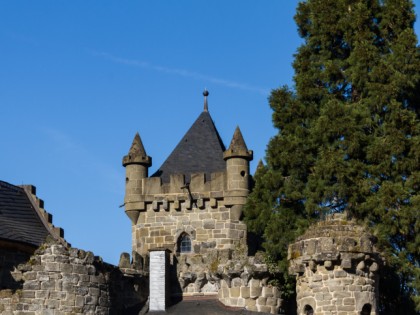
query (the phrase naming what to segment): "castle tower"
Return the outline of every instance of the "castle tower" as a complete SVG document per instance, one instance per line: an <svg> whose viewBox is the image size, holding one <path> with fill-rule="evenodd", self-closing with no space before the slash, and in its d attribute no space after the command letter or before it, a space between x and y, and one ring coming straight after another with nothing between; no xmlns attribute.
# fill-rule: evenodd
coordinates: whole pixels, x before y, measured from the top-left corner
<svg viewBox="0 0 420 315"><path fill-rule="evenodd" d="M253 158L253 151L248 150L239 127L237 126L229 147L224 153L223 156L226 163L227 184L228 196L225 201L226 205L232 205L231 218L235 220L239 220L242 213L242 207L245 203L249 192L249 163Z"/></svg>
<svg viewBox="0 0 420 315"><path fill-rule="evenodd" d="M378 292L378 269L381 261L380 256L374 247L375 239L360 226L352 221L348 221L344 214L335 214L309 228L305 234L294 243L290 245L288 250L289 272L296 275L297 279L296 283L298 315L308 314L325 315L335 314L362 315L368 314L373 315L378 314L376 310L376 304Z"/></svg>
<svg viewBox="0 0 420 315"><path fill-rule="evenodd" d="M185 253L204 254L210 251L227 251L226 257L240 244L246 245L246 225L240 221L242 207L249 192L249 162L252 158L252 151L248 150L239 128L235 131L230 147L226 149L209 112L208 99L209 92L204 90L204 105L201 113L169 156L153 175L148 176L147 170L151 163L151 158L147 156L138 133L128 154L122 160L127 172L127 179L125 202L125 209L133 224L133 250L143 256L148 255L149 251L158 248L167 249L174 253Z"/></svg>
<svg viewBox="0 0 420 315"><path fill-rule="evenodd" d="M127 155L123 157L122 163L126 170L126 183L124 203L126 213L134 226L137 222L140 212L145 206L141 203L142 187L142 180L148 177L148 169L152 164L152 159L147 155L140 137L139 133L136 133L129 151Z"/></svg>

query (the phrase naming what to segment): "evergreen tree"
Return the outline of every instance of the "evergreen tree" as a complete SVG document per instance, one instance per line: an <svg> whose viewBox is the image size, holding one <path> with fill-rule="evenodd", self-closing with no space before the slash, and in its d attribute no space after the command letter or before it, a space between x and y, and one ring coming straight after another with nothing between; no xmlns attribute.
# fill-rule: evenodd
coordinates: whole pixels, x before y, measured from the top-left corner
<svg viewBox="0 0 420 315"><path fill-rule="evenodd" d="M273 113L273 122L279 133L269 141L266 154L266 165L258 168L255 177L256 184L245 208L245 217L250 230L263 236L265 248L271 257L277 259L282 270L286 272L287 245L303 232L310 223L327 213L345 211L371 229L378 239L380 247L386 257L388 271L394 271L383 279L396 283L380 303L382 311L397 314L409 314L409 310L395 309L410 294L417 306L420 311L419 289L420 259L420 201L420 126L419 122L420 94L420 54L413 28L415 19L412 2L408 0L308 0L299 4L295 18L300 36L305 40L294 58L295 87L293 91L285 87L273 91L269 100Z"/></svg>

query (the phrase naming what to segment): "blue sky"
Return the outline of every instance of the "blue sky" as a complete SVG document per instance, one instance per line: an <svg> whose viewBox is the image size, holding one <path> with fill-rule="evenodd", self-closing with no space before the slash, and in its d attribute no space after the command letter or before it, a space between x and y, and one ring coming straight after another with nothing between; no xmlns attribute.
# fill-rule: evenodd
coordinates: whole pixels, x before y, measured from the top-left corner
<svg viewBox="0 0 420 315"><path fill-rule="evenodd" d="M139 132L147 152L153 159L152 172L160 166L203 109L203 89L209 89L209 111L226 145L230 143L235 127L239 125L249 148L254 150L253 172L259 159L263 159L267 142L275 133L271 123L271 112L267 100L271 89L292 84L293 71L290 63L300 42L293 19L297 0L256 0L110 1L10 1L0 0L0 130L1 136L0 179L16 185L33 183L37 188L37 195L44 200L46 210L53 214L55 225L64 228L66 238L73 246L94 252L108 262L117 263L121 252L131 252L131 225L123 210L125 169L121 166L121 159L128 151L135 133ZM420 33L418 22L415 31Z"/></svg>

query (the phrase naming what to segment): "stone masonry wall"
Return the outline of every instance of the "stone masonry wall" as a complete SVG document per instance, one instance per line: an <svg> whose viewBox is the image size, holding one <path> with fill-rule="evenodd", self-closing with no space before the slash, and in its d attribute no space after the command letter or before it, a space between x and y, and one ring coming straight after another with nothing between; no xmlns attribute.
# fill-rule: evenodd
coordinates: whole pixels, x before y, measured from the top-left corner
<svg viewBox="0 0 420 315"><path fill-rule="evenodd" d="M5 315L20 314L36 315L41 314L52 314L56 315L73 314L120 314L127 304L127 299L134 306L140 307L147 298L147 293L142 295L133 284L133 274L127 280L120 270L114 266L103 263L100 258L94 256L91 252L87 252L55 243L42 245L26 264L19 265L14 275L15 280L22 283L22 289L17 290L7 289L0 291L0 312ZM124 300L117 292L123 288L128 297ZM144 286L140 279L137 283L137 287ZM132 299L135 294L137 299Z"/></svg>
<svg viewBox="0 0 420 315"><path fill-rule="evenodd" d="M209 250L204 254L189 254L173 255L172 262L174 268L171 281L172 288L172 294L176 296L181 296L186 297L190 296L213 295L219 299L226 306L238 308L243 308L254 311L277 314L282 302L278 288L270 285L270 280L276 277L269 272L267 266L261 253L254 257L246 256L246 246L238 246L235 251L229 250ZM175 286L178 282L179 287Z"/></svg>
<svg viewBox="0 0 420 315"><path fill-rule="evenodd" d="M364 230L361 226L346 218L345 214L336 214L309 228L307 232L294 243L289 246L288 258L290 263L289 272L297 276L297 286L296 284L298 314L305 314L311 311L318 315L331 315L335 314L344 315L377 314L376 307L379 277L377 273L382 261L374 246L375 238Z"/></svg>
<svg viewBox="0 0 420 315"><path fill-rule="evenodd" d="M339 267L329 270L323 266L318 266L314 273L309 267L305 270L305 274L297 278L297 295L298 309L303 311L306 305L310 305L316 313L314 314L325 315L339 314L342 315L359 315L364 305L370 305L372 310L370 314L373 315L378 314L374 311L376 306L375 299L375 287L377 279L349 273Z"/></svg>
<svg viewBox="0 0 420 315"><path fill-rule="evenodd" d="M233 249L240 243L246 243L246 225L240 221L241 211L240 205L244 203L248 191L246 190L240 192L226 191L226 173L211 173L211 180L207 180L204 173L191 174L191 181L187 186L183 175L170 175L170 183L162 184L160 177L143 178L142 187L142 194L137 195L137 201L125 207L135 207L137 210L125 210L130 214L135 211L139 214L133 224L132 230L133 250L143 256L147 255L149 250L155 248L166 248L173 252L177 252L177 243L179 236L183 233L187 233L191 238L194 253L200 253L202 248L227 249Z"/></svg>
<svg viewBox="0 0 420 315"><path fill-rule="evenodd" d="M168 203L165 201L158 203L147 205L147 211L140 213L138 224L133 226L133 238L134 250L145 256L150 249L157 247L167 248L172 251L177 251L177 243L179 236L183 233L187 233L191 237L192 245L192 249L194 253L200 253L202 248L227 249L232 249L239 244L246 241L246 225L242 222L238 220L231 220L231 210L224 206L222 201L217 202L198 198L194 205L189 200L185 200Z"/></svg>
<svg viewBox="0 0 420 315"><path fill-rule="evenodd" d="M252 278L246 285L240 277L232 279L230 288L225 280L221 280L221 288L218 294L219 299L224 305L232 307L240 307L252 311L275 314L277 314L282 304L282 300L280 297L281 293L277 287L266 284L266 279L256 279Z"/></svg>

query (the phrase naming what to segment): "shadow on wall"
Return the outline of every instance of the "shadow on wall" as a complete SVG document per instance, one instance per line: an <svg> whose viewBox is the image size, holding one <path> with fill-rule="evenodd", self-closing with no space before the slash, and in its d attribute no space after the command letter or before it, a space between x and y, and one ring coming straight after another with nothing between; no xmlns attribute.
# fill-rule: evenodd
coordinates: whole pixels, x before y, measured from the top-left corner
<svg viewBox="0 0 420 315"><path fill-rule="evenodd" d="M21 278L20 273L15 273L15 268L20 264L26 263L29 260L30 254L13 250L1 249L0 252L0 289L9 289L13 290L22 289L23 283Z"/></svg>

